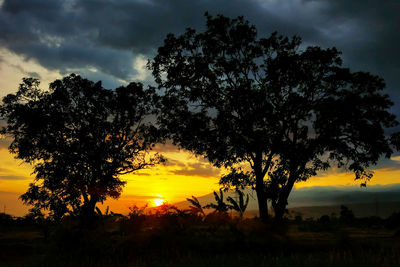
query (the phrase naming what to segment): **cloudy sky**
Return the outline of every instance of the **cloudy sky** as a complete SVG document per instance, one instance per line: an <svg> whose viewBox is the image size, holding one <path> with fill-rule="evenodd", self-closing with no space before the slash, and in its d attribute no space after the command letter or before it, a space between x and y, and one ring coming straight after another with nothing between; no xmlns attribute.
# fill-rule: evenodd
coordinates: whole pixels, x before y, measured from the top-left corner
<svg viewBox="0 0 400 267"><path fill-rule="evenodd" d="M350 0L196 0L32 0L0 0L0 97L15 91L22 77L39 77L44 88L50 82L72 72L80 74L92 80L101 80L106 88L113 88L131 81L152 82L152 78L146 70L145 65L148 59L153 57L167 33L181 33L188 27L204 29L206 11L213 15L220 14L233 17L242 15L257 27L259 36L267 36L274 31L290 36L297 35L302 37L304 45L334 46L343 52L344 65L355 71L369 71L384 78L387 85L387 92L395 103L392 111L399 115L400 93L400 43L400 1L394 0ZM140 179L147 181L154 176L164 184L175 183L187 188L192 184L203 183L205 188L187 194L202 194L215 189L219 171L209 168L207 164L187 154L178 153L172 148L167 151L172 154L169 172L163 169L159 175L142 175ZM29 166L22 166L12 158L4 148L8 142L0 141L0 204L14 205L4 200L24 191L31 178ZM396 159L384 162L377 167L376 183L396 183L398 163ZM127 186L124 197L130 200L139 195L149 198L156 194L167 194L153 189L151 195L145 194L133 182ZM316 177L311 183L346 185L354 183L350 177L340 179L333 175L329 178ZM170 194L171 199L184 199L183 193Z"/></svg>

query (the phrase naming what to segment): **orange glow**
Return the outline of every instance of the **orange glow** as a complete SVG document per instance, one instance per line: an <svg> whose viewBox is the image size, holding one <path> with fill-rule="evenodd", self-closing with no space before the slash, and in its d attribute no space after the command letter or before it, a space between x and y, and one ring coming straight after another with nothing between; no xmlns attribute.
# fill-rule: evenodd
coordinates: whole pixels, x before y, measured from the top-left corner
<svg viewBox="0 0 400 267"><path fill-rule="evenodd" d="M168 160L166 165L161 165L121 176L120 179L127 182L119 199L108 199L100 206L103 211L108 205L110 210L117 213L128 214L131 206L136 205L143 208L146 204L150 207L159 206L166 202L173 204L186 201L186 198L193 196L199 197L217 191L219 187L218 182L220 177L227 170L219 170L208 163L204 159L198 158L186 151L170 148L161 147L156 147ZM24 205L18 197L27 190L29 183L33 181L32 169L30 165L24 164L17 160L5 149L0 147L0 212L5 211L13 215L24 216L30 207ZM344 173L338 170L332 169L327 172L304 182L296 183L296 188L315 186L359 186L360 182L354 180L354 173ZM375 169L375 175L367 185L386 185L400 182L400 169L393 168L381 169ZM393 157L392 160L400 161L400 157Z"/></svg>
<svg viewBox="0 0 400 267"><path fill-rule="evenodd" d="M164 199L162 198L155 198L154 201L155 206L159 206L163 204L164 203Z"/></svg>

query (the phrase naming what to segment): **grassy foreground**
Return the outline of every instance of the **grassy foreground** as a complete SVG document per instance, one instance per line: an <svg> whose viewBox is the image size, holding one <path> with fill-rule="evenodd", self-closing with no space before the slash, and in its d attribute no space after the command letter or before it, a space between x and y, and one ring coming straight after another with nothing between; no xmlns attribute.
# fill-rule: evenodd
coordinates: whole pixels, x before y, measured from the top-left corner
<svg viewBox="0 0 400 267"><path fill-rule="evenodd" d="M233 219L226 215L213 214L203 218L193 215L170 212L150 215L136 214L127 217L116 215L99 216L92 227L82 227L77 218L65 218L60 224L45 220L13 219L2 219L0 227L0 266L208 266L358 266L400 266L400 238L397 221L383 220L378 218L360 219L346 221L326 216L318 220L288 220L279 224L272 222L263 223L256 219Z"/></svg>

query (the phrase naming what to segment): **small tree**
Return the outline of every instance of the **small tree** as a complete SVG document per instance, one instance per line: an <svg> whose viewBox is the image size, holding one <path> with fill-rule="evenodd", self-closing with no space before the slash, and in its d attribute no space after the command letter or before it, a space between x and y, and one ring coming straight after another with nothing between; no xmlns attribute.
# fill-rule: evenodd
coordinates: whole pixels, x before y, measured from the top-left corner
<svg viewBox="0 0 400 267"><path fill-rule="evenodd" d="M239 214L239 218L242 219L243 217L243 215L248 205L249 201L249 197L248 193L246 196L246 200L244 200L244 194L242 191L238 190L236 192L238 196L238 201L237 201L231 197L227 197L227 201L231 204L229 207L229 208L234 210L238 212Z"/></svg>
<svg viewBox="0 0 400 267"><path fill-rule="evenodd" d="M184 211L181 210L176 206L167 202L163 202L163 204L159 206L155 207L155 215L158 216L162 216L169 215L167 216L176 215L181 215L185 214Z"/></svg>
<svg viewBox="0 0 400 267"><path fill-rule="evenodd" d="M290 39L274 33L269 38L258 38L256 28L241 17L231 19L220 15L214 18L207 14L207 29L199 34L191 28L179 36L168 34L155 59L148 64L163 94L160 105L159 123L169 130L170 136L176 144L206 158L215 165L233 168L239 164L247 163L249 171L245 173L240 171L225 177L227 182L236 188L241 183L256 190L261 219L268 216L267 199L271 200L277 219L282 218L290 192L296 182L305 180L334 165L353 172L364 183L373 176L369 169L382 155L388 157L393 153L389 143L398 144L400 139L397 135L391 140L384 133L384 129L398 125L394 115L387 112L393 104L388 96L381 93L385 86L382 78L363 72L353 73L341 66L340 52L335 48L323 49L317 46L300 49L301 39L296 36Z"/></svg>
<svg viewBox="0 0 400 267"><path fill-rule="evenodd" d="M135 204L133 206L129 207L130 212L128 213L128 217L131 219L138 217L142 217L145 216L145 210L147 209L148 205L148 204L143 205L145 206L140 207Z"/></svg>
<svg viewBox="0 0 400 267"><path fill-rule="evenodd" d="M354 221L355 216L354 215L353 211L346 206L345 205L341 205L340 208L340 217L339 219L344 222L348 223Z"/></svg>
<svg viewBox="0 0 400 267"><path fill-rule="evenodd" d="M192 198L187 198L187 202L188 201L192 204L189 207L189 211L191 214L205 216L204 210L203 210L202 206L199 201L195 196L192 196Z"/></svg>
<svg viewBox="0 0 400 267"><path fill-rule="evenodd" d="M224 201L223 192L221 188L219 191L219 196L215 191L213 192L216 203L211 203L206 205L204 208L209 209L214 209L216 213L223 214L227 213L229 209L229 207Z"/></svg>
<svg viewBox="0 0 400 267"><path fill-rule="evenodd" d="M107 197L118 198L125 183L118 176L152 166L164 160L160 155L149 156L148 152L159 138L157 131L146 119L152 112L151 103L154 90L144 90L142 84L134 83L112 90L103 89L101 82L95 83L73 74L62 79L52 82L48 91L41 90L37 79L24 79L17 93L6 95L0 108L0 114L8 123L0 132L9 135L13 140L8 150L18 158L34 166L35 181L31 183L27 192L21 196L22 200L37 210L48 210L53 218L59 218L66 214L80 214L86 217L94 216L96 204L104 201Z"/></svg>

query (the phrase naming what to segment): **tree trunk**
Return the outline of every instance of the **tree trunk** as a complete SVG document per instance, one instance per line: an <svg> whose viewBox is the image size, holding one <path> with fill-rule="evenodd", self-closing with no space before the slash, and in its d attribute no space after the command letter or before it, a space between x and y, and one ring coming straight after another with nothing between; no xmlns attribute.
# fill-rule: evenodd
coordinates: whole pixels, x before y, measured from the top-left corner
<svg viewBox="0 0 400 267"><path fill-rule="evenodd" d="M268 211L267 195L264 184L264 175L262 169L262 154L263 153L259 152L255 155L253 163L253 168L256 179L256 190L259 209L259 215L262 220L267 220L269 216Z"/></svg>
<svg viewBox="0 0 400 267"><path fill-rule="evenodd" d="M259 215L262 220L264 220L268 219L268 211L267 198L263 183L261 187L257 182L256 185L256 190L258 203L259 209Z"/></svg>
<svg viewBox="0 0 400 267"><path fill-rule="evenodd" d="M94 196L92 196L91 195L90 200L85 201L81 211L81 217L83 221L83 224L89 227L90 227L93 225L95 217L95 208L98 201L98 197Z"/></svg>
<svg viewBox="0 0 400 267"><path fill-rule="evenodd" d="M254 164L254 170L256 178L256 190L259 209L259 214L261 219L264 220L268 219L268 212L267 195L264 184L264 176L262 172L262 165L261 156L257 156L255 161Z"/></svg>
<svg viewBox="0 0 400 267"><path fill-rule="evenodd" d="M293 187L296 180L295 178L291 177L289 177L288 183L282 188L282 192L280 192L278 200L276 204L274 205L273 206L275 214L275 220L278 221L282 221L284 213L285 213L286 207L288 203L287 201L291 191Z"/></svg>
<svg viewBox="0 0 400 267"><path fill-rule="evenodd" d="M275 206L274 205L275 219L277 221L282 221L283 219L283 215L284 215L287 203L287 198L286 201L282 198L282 199L280 198Z"/></svg>

